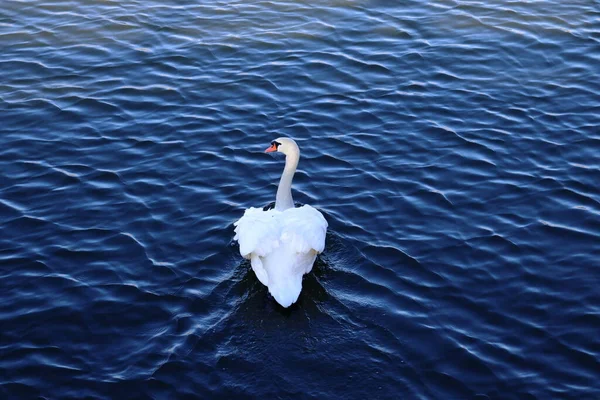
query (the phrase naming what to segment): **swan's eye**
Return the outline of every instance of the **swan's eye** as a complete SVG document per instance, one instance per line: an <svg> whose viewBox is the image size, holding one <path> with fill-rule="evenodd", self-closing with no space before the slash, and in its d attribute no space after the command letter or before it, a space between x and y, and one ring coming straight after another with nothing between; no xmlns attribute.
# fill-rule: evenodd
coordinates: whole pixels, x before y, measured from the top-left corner
<svg viewBox="0 0 600 400"><path fill-rule="evenodd" d="M267 149L264 151L267 153L278 151L278 147L280 146L280 143L276 141L272 141L271 144L271 146Z"/></svg>

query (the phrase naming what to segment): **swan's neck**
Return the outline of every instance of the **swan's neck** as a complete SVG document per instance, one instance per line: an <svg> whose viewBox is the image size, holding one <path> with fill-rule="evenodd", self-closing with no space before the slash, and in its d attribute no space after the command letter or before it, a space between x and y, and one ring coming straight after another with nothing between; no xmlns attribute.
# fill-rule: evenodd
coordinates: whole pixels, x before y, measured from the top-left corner
<svg viewBox="0 0 600 400"><path fill-rule="evenodd" d="M291 191L291 187L294 175L296 171L299 160L299 153L295 153L287 154L285 166L278 187L276 198L275 209L281 211L285 210L289 208L294 208L294 203Z"/></svg>

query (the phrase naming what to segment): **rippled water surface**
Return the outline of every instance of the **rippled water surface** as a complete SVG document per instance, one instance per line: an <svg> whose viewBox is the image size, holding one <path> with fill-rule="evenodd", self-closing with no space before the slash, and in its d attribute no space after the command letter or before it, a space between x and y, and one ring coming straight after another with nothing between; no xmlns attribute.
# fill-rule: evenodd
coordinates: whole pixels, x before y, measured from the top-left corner
<svg viewBox="0 0 600 400"><path fill-rule="evenodd" d="M156 398L465 399L600 399L600 3L596 1L341 1L214 1L2 0L0 7L0 393L2 399ZM305 280L299 303L287 310L277 306L232 242L234 222L247 207L272 203L284 160L262 153L271 140L281 135L296 138L303 154L294 183L295 200L318 207L329 222L326 250Z"/></svg>

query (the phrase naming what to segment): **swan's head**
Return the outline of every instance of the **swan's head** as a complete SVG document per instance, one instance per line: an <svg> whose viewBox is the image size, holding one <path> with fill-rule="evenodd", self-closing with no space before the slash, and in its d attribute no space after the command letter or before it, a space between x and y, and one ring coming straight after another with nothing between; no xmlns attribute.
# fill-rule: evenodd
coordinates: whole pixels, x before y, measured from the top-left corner
<svg viewBox="0 0 600 400"><path fill-rule="evenodd" d="M286 155L299 154L299 149L295 141L289 138L280 137L276 139L271 142L271 146L264 151L267 152L278 152L286 154Z"/></svg>

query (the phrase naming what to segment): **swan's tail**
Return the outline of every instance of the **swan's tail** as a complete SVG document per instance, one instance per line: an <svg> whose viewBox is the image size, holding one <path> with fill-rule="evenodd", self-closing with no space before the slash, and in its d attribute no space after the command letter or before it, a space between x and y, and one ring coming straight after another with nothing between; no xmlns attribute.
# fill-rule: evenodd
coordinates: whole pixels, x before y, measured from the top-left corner
<svg viewBox="0 0 600 400"><path fill-rule="evenodd" d="M303 274L311 269L316 256L314 252L301 254L282 246L275 249L266 257L259 258L261 269L257 268L253 259L252 264L257 276L268 288L270 293L280 305L286 308L296 302L302 289L302 280ZM264 280L261 276L263 270L266 276Z"/></svg>
<svg viewBox="0 0 600 400"><path fill-rule="evenodd" d="M291 277L287 277L280 280L271 280L268 285L269 291L278 303L285 308L290 306L297 301L298 298L302 289L302 276L293 276Z"/></svg>

